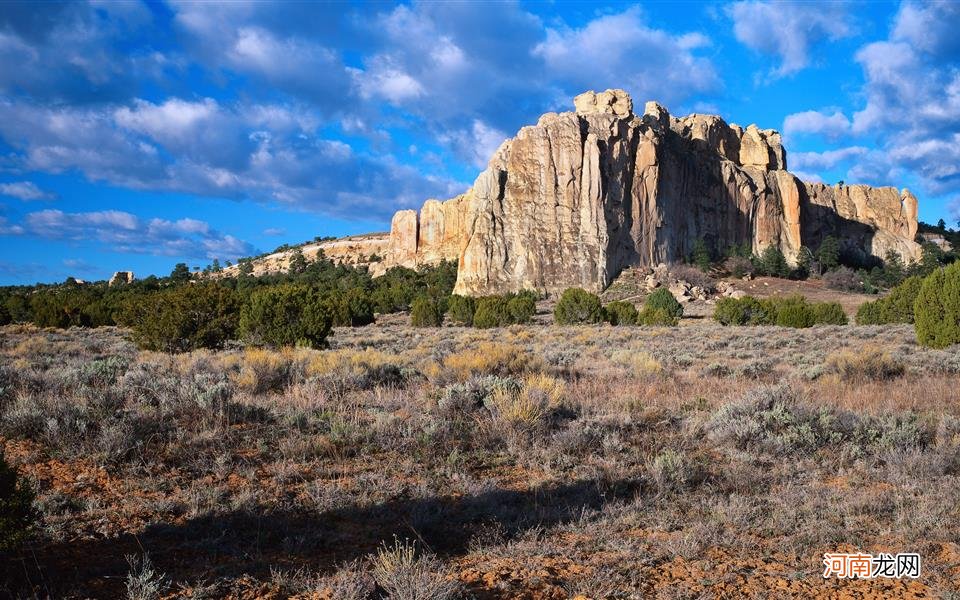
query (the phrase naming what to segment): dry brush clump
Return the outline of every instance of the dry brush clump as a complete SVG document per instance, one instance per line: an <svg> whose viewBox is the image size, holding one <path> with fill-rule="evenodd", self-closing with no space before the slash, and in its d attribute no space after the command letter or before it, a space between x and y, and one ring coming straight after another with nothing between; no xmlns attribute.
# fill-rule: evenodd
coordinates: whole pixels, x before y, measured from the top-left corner
<svg viewBox="0 0 960 600"><path fill-rule="evenodd" d="M670 579L680 566L692 573L741 560L757 561L745 585L773 586L765 573L792 572L801 594L814 595L823 581L809 556L846 544L908 547L951 543L960 533L956 512L960 451L957 353L917 347L910 327L730 328L707 322L660 328L520 326L497 330L412 328L399 321L364 330L336 329L329 349L229 349L175 355L136 351L122 330L49 332L7 328L0 340L0 424L9 462L34 482L44 527L28 541L42 568L52 568L71 539L97 544L98 560L117 562L114 596L125 594L126 554L148 552L169 596L186 596L178 590L217 586L214 595L274 594L354 598L457 593L506 598L580 590L599 573L609 573L610 597L675 593L678 585L694 594L718 593L706 578ZM95 567L75 562L68 574L48 582L54 595L97 595ZM950 588L950 563L929 546L924 584L939 592ZM145 548L123 546L135 534ZM723 368L708 378L701 374L713 364Z"/></svg>
<svg viewBox="0 0 960 600"><path fill-rule="evenodd" d="M863 346L855 350L844 350L832 353L827 357L826 366L828 371L837 374L841 379L858 382L893 379L902 376L905 372L905 365L893 357L889 351L873 346Z"/></svg>

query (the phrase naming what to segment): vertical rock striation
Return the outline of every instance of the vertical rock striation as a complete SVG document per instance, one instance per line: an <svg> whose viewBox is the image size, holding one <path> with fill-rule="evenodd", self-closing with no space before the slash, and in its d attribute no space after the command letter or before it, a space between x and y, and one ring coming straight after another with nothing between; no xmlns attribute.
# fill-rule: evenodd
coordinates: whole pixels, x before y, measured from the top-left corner
<svg viewBox="0 0 960 600"><path fill-rule="evenodd" d="M688 257L699 238L719 254L733 244L748 244L756 253L776 245L792 263L803 245L815 249L826 235L837 235L849 251L882 258L891 250L908 261L917 259L917 200L908 191L864 186L827 186L802 182L787 171L786 153L778 132L728 124L719 116L695 114L677 119L655 102L647 102L642 115L634 114L632 99L622 89L583 93L574 99L575 112L545 114L501 145L469 191L448 201L428 200L420 211L399 211L393 219L383 269L393 266L413 267L448 260L458 260L457 294L478 295L530 289L554 292L573 286L600 291L625 267L675 261Z"/></svg>

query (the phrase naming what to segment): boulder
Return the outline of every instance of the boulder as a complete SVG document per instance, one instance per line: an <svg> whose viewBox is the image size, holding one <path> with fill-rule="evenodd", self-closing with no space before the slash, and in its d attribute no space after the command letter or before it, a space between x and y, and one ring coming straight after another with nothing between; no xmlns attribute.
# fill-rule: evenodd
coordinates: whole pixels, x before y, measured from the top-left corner
<svg viewBox="0 0 960 600"><path fill-rule="evenodd" d="M114 287L112 286L132 283L135 279L133 271L118 271L113 274L108 283L108 287Z"/></svg>

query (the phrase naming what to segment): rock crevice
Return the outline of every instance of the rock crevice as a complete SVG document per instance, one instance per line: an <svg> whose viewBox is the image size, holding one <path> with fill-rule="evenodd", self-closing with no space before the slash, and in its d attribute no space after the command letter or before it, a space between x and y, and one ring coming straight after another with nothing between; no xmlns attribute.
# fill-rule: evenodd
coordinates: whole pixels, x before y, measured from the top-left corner
<svg viewBox="0 0 960 600"><path fill-rule="evenodd" d="M601 291L626 267L653 265L685 259L700 238L718 254L735 244L747 244L757 253L774 245L793 263L802 245L815 250L826 235L838 236L848 251L882 258L891 250L908 262L917 259L917 200L908 190L803 183L787 170L787 155L778 131L728 124L719 116L695 114L677 119L656 102L647 102L642 115L634 115L632 98L622 90L583 93L574 99L575 112L543 114L535 125L522 127L515 137L503 143L468 192L446 201L428 200L420 211L400 211L393 218L386 256L378 271L393 266L414 267L446 260L458 261L457 294L480 295L531 289L553 293L572 286Z"/></svg>

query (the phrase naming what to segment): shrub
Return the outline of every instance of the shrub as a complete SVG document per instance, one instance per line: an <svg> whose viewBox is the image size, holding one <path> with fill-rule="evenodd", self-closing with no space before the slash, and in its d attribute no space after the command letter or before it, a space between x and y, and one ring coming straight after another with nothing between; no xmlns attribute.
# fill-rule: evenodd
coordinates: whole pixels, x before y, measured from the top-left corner
<svg viewBox="0 0 960 600"><path fill-rule="evenodd" d="M442 324L443 314L437 301L427 296L418 296L411 304L411 324L416 327L438 327Z"/></svg>
<svg viewBox="0 0 960 600"><path fill-rule="evenodd" d="M694 243L690 261L699 268L703 272L707 272L710 270L712 263L712 259L711 254L704 240L702 239L697 239Z"/></svg>
<svg viewBox="0 0 960 600"><path fill-rule="evenodd" d="M126 558L130 568L126 581L127 595L128 600L155 600L161 597L168 586L168 582L166 576L156 571L148 555L139 556L129 554Z"/></svg>
<svg viewBox="0 0 960 600"><path fill-rule="evenodd" d="M400 600L447 600L456 597L459 592L459 583L446 577L442 569L443 563L432 555L418 555L416 547L413 543L396 539L392 546L383 545L376 556L371 557L372 574L378 585L387 593L388 597Z"/></svg>
<svg viewBox="0 0 960 600"><path fill-rule="evenodd" d="M914 323L914 305L919 294L923 279L917 276L913 276L906 279L899 285L891 290L886 297L870 302L865 303L858 309L857 320L858 324Z"/></svg>
<svg viewBox="0 0 960 600"><path fill-rule="evenodd" d="M515 428L526 430L535 429L544 425L551 411L559 405L565 392L565 383L561 380L541 374L527 376L518 388L508 386L496 388L487 400L488 406L495 418Z"/></svg>
<svg viewBox="0 0 960 600"><path fill-rule="evenodd" d="M638 314L638 323L642 325L651 326L674 326L678 324L678 319L662 308L656 308L646 307Z"/></svg>
<svg viewBox="0 0 960 600"><path fill-rule="evenodd" d="M740 278L754 273L754 264L747 258L739 256L731 256L725 260L723 264L724 270L734 277Z"/></svg>
<svg viewBox="0 0 960 600"><path fill-rule="evenodd" d="M845 266L841 266L835 270L828 272L823 275L824 284L829 288L842 291L858 292L862 292L864 288L863 282L860 276L853 270Z"/></svg>
<svg viewBox="0 0 960 600"><path fill-rule="evenodd" d="M4 457L2 446L0 446L0 553L11 551L15 549L26 540L31 531L36 518L36 513L33 507L34 495L28 483L18 475L15 469L7 464Z"/></svg>
<svg viewBox="0 0 960 600"><path fill-rule="evenodd" d="M501 296L491 296L482 298L477 301L477 307L473 319L473 326L479 328L487 328L504 326L510 324L511 320L510 312L507 300Z"/></svg>
<svg viewBox="0 0 960 600"><path fill-rule="evenodd" d="M842 307L839 303L814 303L812 306L815 324L835 325L847 325L848 319Z"/></svg>
<svg viewBox="0 0 960 600"><path fill-rule="evenodd" d="M829 371L837 374L843 379L858 382L892 379L903 375L906 367L887 352L875 347L862 347L855 352L849 351L842 351L834 353L827 357L826 365Z"/></svg>
<svg viewBox="0 0 960 600"><path fill-rule="evenodd" d="M883 315L882 299L874 301L869 301L862 304L858 309L856 317L856 321L858 325L877 325L885 323Z"/></svg>
<svg viewBox="0 0 960 600"><path fill-rule="evenodd" d="M960 342L960 261L942 269L937 269L924 279L914 305L915 329L918 341L922 345L938 348L943 348Z"/></svg>
<svg viewBox="0 0 960 600"><path fill-rule="evenodd" d="M836 421L830 413L812 411L802 406L798 392L785 387L764 387L751 390L740 400L722 406L707 425L708 434L711 438L731 445L740 450L754 449L781 455L814 451L822 446L843 441L842 432L837 430Z"/></svg>
<svg viewBox="0 0 960 600"><path fill-rule="evenodd" d="M638 324L639 314L636 308L632 303L623 301L615 301L608 304L605 308L607 319L613 326L626 325L634 325Z"/></svg>
<svg viewBox="0 0 960 600"><path fill-rule="evenodd" d="M882 308L883 318L886 323L914 323L914 306L924 280L916 275L904 280L897 286L891 290L888 296L884 300Z"/></svg>
<svg viewBox="0 0 960 600"><path fill-rule="evenodd" d="M785 278L789 275L790 269L782 252L778 247L771 245L764 249L761 254L758 261L758 268L764 274L769 276Z"/></svg>
<svg viewBox="0 0 960 600"><path fill-rule="evenodd" d="M768 319L758 299L748 296L739 299L727 297L718 300L713 315L714 320L723 325L735 325L762 324Z"/></svg>
<svg viewBox="0 0 960 600"><path fill-rule="evenodd" d="M807 303L803 297L799 296L793 296L780 301L776 310L776 319L775 324L779 326L798 328L804 328L813 326L815 322L815 316L811 305Z"/></svg>
<svg viewBox="0 0 960 600"><path fill-rule="evenodd" d="M12 318L10 312L5 304L0 304L0 326L9 324L12 322Z"/></svg>
<svg viewBox="0 0 960 600"><path fill-rule="evenodd" d="M447 316L453 322L462 325L469 326L473 325L474 317L477 306L476 300L472 297L466 296L453 295L449 298L448 305Z"/></svg>
<svg viewBox="0 0 960 600"><path fill-rule="evenodd" d="M243 307L240 319L240 329L244 338L254 344L264 344L274 346L298 345L317 348L323 345L332 325L332 319L325 304L315 291L305 286L291 285L281 285L255 291Z"/></svg>
<svg viewBox="0 0 960 600"><path fill-rule="evenodd" d="M509 299L507 303L507 309L512 323L517 324L523 324L529 322L536 312L535 298L530 293L522 293Z"/></svg>
<svg viewBox="0 0 960 600"><path fill-rule="evenodd" d="M520 345L491 342L481 342L476 349L467 349L451 354L444 358L443 365L452 372L454 376L461 380L465 380L474 375L481 375L494 374L504 376L518 374L534 370L537 365L534 357Z"/></svg>
<svg viewBox="0 0 960 600"><path fill-rule="evenodd" d="M361 288L352 288L345 291L338 290L328 295L325 301L332 319L332 325L342 327L354 327L367 325L374 322L374 306L369 294Z"/></svg>
<svg viewBox="0 0 960 600"><path fill-rule="evenodd" d="M646 469L653 483L661 492L682 490L696 483L705 476L699 465L689 460L686 456L671 449L666 449L646 464Z"/></svg>
<svg viewBox="0 0 960 600"><path fill-rule="evenodd" d="M759 300L749 296L738 299L724 298L719 300L714 311L713 318L723 325L775 325L799 328L805 328L817 324L831 324L842 325L847 323L847 318L841 306L836 303L809 303L803 296L794 296L783 298L770 298Z"/></svg>
<svg viewBox="0 0 960 600"><path fill-rule="evenodd" d="M120 321L132 328L134 340L142 349L169 352L184 352L200 348L216 349L222 347L225 341L236 336L239 313L239 299L233 290L217 284L206 283L185 285L171 289L131 298L121 310Z"/></svg>
<svg viewBox="0 0 960 600"><path fill-rule="evenodd" d="M666 315L674 326L683 314L683 308L670 291L664 288L661 288L656 290L646 298L644 308L644 313L650 316L656 315L659 311Z"/></svg>
<svg viewBox="0 0 960 600"><path fill-rule="evenodd" d="M568 288L563 293L554 310L554 317L557 324L563 325L597 323L604 320L603 308L598 296L579 288Z"/></svg>
<svg viewBox="0 0 960 600"><path fill-rule="evenodd" d="M646 377L649 376L658 376L664 374L664 367L659 361L647 352L628 350L618 350L611 355L611 361L624 367L634 374Z"/></svg>

